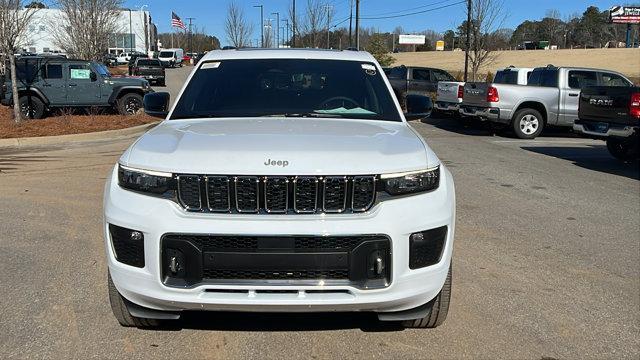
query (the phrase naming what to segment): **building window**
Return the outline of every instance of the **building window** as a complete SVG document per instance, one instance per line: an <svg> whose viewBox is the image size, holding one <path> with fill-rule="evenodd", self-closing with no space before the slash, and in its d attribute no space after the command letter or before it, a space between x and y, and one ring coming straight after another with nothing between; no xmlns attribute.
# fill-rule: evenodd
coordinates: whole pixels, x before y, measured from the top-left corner
<svg viewBox="0 0 640 360"><path fill-rule="evenodd" d="M133 34L125 33L121 33L117 34L112 34L112 39L111 44L113 48L134 49L136 48L135 38Z"/></svg>

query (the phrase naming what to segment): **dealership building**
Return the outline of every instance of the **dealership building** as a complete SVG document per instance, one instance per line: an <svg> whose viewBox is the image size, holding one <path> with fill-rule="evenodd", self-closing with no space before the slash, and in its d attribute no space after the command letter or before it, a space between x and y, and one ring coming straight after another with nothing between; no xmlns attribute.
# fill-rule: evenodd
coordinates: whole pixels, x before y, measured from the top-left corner
<svg viewBox="0 0 640 360"><path fill-rule="evenodd" d="M108 52L114 54L135 51L145 53L149 53L157 50L157 28L153 22L149 11L140 11L124 9L119 11L116 27L117 31L112 36L109 45ZM25 52L38 53L61 52L63 51L56 45L53 34L62 29L55 29L56 26L64 26L61 20L64 16L62 11L58 9L40 9L35 12L27 29L25 45L22 50Z"/></svg>

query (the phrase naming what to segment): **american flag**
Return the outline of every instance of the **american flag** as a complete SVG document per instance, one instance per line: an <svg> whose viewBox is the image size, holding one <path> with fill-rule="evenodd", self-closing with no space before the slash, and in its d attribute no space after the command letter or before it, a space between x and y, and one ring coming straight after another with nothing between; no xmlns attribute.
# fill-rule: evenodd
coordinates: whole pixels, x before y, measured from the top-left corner
<svg viewBox="0 0 640 360"><path fill-rule="evenodd" d="M180 18L175 12L172 12L171 26L180 28L184 30L186 30L186 27L184 23Z"/></svg>

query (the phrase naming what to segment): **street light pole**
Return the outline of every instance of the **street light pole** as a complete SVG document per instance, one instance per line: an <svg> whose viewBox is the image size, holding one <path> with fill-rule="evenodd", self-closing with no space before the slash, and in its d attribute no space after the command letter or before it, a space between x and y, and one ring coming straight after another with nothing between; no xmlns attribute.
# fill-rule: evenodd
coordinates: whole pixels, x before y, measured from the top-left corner
<svg viewBox="0 0 640 360"><path fill-rule="evenodd" d="M191 17L190 17L186 19L190 20L189 21L189 51L193 56L192 35L192 20L196 19Z"/></svg>
<svg viewBox="0 0 640 360"><path fill-rule="evenodd" d="M332 6L330 5L325 5L325 9L327 10L327 49L331 48L330 47L330 28L331 16L331 12Z"/></svg>
<svg viewBox="0 0 640 360"><path fill-rule="evenodd" d="M283 19L283 20L285 23L285 31L283 43L289 40L289 20L287 19ZM291 44L288 45L291 46Z"/></svg>
<svg viewBox="0 0 640 360"><path fill-rule="evenodd" d="M260 8L261 27L261 47L264 48L264 19L263 12L264 8L263 5L255 5L252 7L256 8Z"/></svg>
<svg viewBox="0 0 640 360"><path fill-rule="evenodd" d="M130 39L130 54L133 50L133 40L134 42L132 27L132 18L131 9L128 9L129 13L129 21L130 31L129 35Z"/></svg>
<svg viewBox="0 0 640 360"><path fill-rule="evenodd" d="M272 15L276 15L276 28L275 26L276 32L276 48L279 48L280 41L279 36L279 31L280 23L279 16L279 12L273 12Z"/></svg>
<svg viewBox="0 0 640 360"><path fill-rule="evenodd" d="M360 0L356 0L356 22L355 26L356 26L355 32L356 40L356 49L360 51L360 39L359 35L360 31L360 27L359 23L360 19Z"/></svg>
<svg viewBox="0 0 640 360"><path fill-rule="evenodd" d="M292 47L295 48L296 46L296 0L293 0L293 5L292 12L293 10L292 27Z"/></svg>

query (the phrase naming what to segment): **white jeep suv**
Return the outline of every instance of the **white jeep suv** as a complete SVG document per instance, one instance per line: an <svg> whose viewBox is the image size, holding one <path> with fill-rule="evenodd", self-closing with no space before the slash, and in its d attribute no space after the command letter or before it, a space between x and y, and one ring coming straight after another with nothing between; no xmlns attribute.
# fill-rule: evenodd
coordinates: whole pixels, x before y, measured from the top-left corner
<svg viewBox="0 0 640 360"><path fill-rule="evenodd" d="M428 116L432 105L428 97L412 95L407 98L408 114L404 115L380 66L370 54L356 51L280 50L247 49L209 52L191 74L174 105L169 109L169 94L155 93L145 96L145 112L166 119L131 145L109 175L104 196L104 236L108 260L110 300L115 317L124 326L156 326L161 320L178 319L183 311L335 312L360 311L376 312L381 321L399 321L409 327L436 327L446 318L450 298L455 209L454 185L451 174L406 120Z"/></svg>

